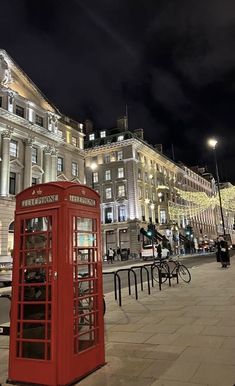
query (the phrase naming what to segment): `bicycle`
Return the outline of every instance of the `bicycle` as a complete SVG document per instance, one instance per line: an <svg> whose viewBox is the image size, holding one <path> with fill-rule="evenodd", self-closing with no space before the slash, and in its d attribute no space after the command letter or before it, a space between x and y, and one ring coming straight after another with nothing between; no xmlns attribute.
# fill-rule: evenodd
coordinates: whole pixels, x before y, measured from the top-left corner
<svg viewBox="0 0 235 386"><path fill-rule="evenodd" d="M165 258L157 260L155 259L153 264L152 271L153 279L157 282L165 283L168 278L169 278L170 270L168 263L166 258Z"/></svg>
<svg viewBox="0 0 235 386"><path fill-rule="evenodd" d="M179 261L180 255L177 255L176 259L170 258L169 258L168 262L170 263L174 263L175 265L175 267L171 270L171 274L172 273L176 272L184 282L189 283L191 280L191 274L187 267Z"/></svg>

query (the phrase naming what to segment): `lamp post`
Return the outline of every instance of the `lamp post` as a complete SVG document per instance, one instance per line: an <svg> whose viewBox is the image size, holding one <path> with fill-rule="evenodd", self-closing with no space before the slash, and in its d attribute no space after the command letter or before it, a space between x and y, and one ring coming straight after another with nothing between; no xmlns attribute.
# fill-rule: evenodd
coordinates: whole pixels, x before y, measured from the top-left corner
<svg viewBox="0 0 235 386"><path fill-rule="evenodd" d="M97 168L97 164L94 162L92 162L90 166L91 171L92 171L91 175L92 185L92 189L94 189L94 175L93 174L94 172Z"/></svg>
<svg viewBox="0 0 235 386"><path fill-rule="evenodd" d="M221 198L220 185L219 174L217 161L216 150L217 140L215 139L209 139L208 141L208 145L213 149L215 165L216 176L218 188L219 201L221 217L223 229L223 233L224 235L226 234L225 229L224 214L223 216L222 202Z"/></svg>

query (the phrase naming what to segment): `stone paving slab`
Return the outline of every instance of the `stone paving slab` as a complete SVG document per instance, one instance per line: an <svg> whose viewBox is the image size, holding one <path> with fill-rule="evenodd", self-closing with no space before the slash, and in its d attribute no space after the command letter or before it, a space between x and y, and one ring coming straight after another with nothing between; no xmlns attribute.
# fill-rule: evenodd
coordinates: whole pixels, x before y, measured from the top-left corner
<svg viewBox="0 0 235 386"><path fill-rule="evenodd" d="M123 290L122 296L123 304L121 309L115 301L113 293L106 294L107 310L105 318L106 365L79 382L78 386L233 386L235 381L235 259L231 258L231 268L221 269L216 262L203 265L191 270L193 281L189 284L174 282L171 288L164 284L161 293L157 286L151 290L151 295L147 295L147 288L142 292L139 287L139 298L137 302L133 296L129 296L127 289ZM5 384L7 376L8 337L0 337L0 383Z"/></svg>

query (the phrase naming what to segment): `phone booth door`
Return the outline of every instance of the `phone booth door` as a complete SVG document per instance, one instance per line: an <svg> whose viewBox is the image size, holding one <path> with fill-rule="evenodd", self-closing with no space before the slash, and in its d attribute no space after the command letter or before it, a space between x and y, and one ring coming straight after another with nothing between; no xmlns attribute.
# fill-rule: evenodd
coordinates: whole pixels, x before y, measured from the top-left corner
<svg viewBox="0 0 235 386"><path fill-rule="evenodd" d="M102 327L103 323L103 308L102 289L102 280L97 279L103 274L98 270L102 270L100 262L100 256L98 256L100 244L98 228L98 217L91 216L87 213L79 211L78 215L71 214L72 234L73 274L74 310L74 329L73 333L74 349L74 370L79 365L82 374L89 371L90 363L97 361L97 351L91 349L96 347L102 338L103 331ZM102 358L104 354L100 353Z"/></svg>
<svg viewBox="0 0 235 386"><path fill-rule="evenodd" d="M16 268L14 272L17 277L16 279L19 285L13 289L13 299L12 320L16 321L13 325L11 344L14 346L11 351L16 355L14 366L14 370L9 369L10 380L16 378L12 372L17 369L17 378L21 372L20 380L29 379L33 382L38 379L38 372L42 371L41 378L43 383L44 373L46 380L54 378L53 374L55 367L53 364L55 355L55 347L52 347L55 341L52 337L55 333L52 328L55 324L52 319L56 317L52 299L55 298L57 289L54 274L56 271L54 255L56 257L56 235L57 221L56 210L44 211L39 214L19 215L16 219L16 228L18 229L16 242L17 246L15 252ZM26 358L29 360L20 361Z"/></svg>

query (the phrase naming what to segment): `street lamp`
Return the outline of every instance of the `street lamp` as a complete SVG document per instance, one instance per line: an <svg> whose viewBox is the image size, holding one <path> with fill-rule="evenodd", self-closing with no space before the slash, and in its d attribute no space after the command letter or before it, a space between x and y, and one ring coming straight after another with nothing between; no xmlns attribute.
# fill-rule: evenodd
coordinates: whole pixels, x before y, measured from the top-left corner
<svg viewBox="0 0 235 386"><path fill-rule="evenodd" d="M208 140L208 145L213 149L215 165L216 176L218 189L219 200L221 216L222 224L223 228L223 232L224 236L226 234L225 230L225 226L223 213L222 204L220 188L220 184L218 168L216 152L216 146L218 142L216 139L212 138Z"/></svg>
<svg viewBox="0 0 235 386"><path fill-rule="evenodd" d="M94 162L93 161L90 165L90 168L92 172L91 178L92 180L92 189L94 189L94 175L93 174L94 172L97 168L97 164Z"/></svg>

